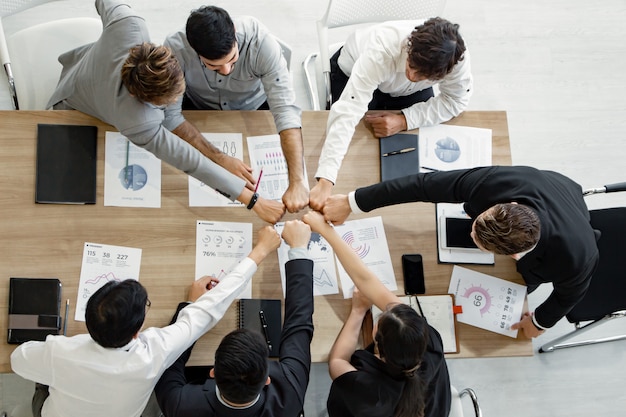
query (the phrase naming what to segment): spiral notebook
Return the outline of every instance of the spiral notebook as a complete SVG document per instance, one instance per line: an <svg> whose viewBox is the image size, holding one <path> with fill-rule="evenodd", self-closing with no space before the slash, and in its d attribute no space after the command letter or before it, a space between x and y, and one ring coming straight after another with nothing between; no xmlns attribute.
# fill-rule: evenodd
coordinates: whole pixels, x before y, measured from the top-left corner
<svg viewBox="0 0 626 417"><path fill-rule="evenodd" d="M269 357L279 357L279 347L282 329L282 309L281 300L277 299L240 299L238 303L238 327L258 331L267 342L269 350Z"/></svg>

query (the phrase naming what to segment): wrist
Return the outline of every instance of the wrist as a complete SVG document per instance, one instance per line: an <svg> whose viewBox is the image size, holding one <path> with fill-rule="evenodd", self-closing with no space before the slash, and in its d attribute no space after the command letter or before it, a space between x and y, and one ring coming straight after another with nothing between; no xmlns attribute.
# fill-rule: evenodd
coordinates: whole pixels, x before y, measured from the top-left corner
<svg viewBox="0 0 626 417"><path fill-rule="evenodd" d="M257 202L259 197L258 193L254 192L251 197L246 207L249 211L250 210L255 206Z"/></svg>

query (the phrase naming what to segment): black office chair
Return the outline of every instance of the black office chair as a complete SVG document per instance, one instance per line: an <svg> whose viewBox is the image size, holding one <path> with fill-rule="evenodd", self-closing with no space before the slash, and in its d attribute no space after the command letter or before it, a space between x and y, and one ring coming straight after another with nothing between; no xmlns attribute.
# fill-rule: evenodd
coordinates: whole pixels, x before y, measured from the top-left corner
<svg viewBox="0 0 626 417"><path fill-rule="evenodd" d="M599 264L591 280L590 286L585 296L566 316L568 321L575 324L575 330L544 345L539 349L539 353L550 352L558 349L626 339L626 333L614 336L571 342L566 341L609 321L614 319L626 317L626 255L623 251L626 247L626 207L590 210L592 228L601 232L597 243L600 256ZM600 193L609 193L621 191L626 191L626 183L619 183L584 191L583 196ZM583 322L591 322L584 325L579 324Z"/></svg>

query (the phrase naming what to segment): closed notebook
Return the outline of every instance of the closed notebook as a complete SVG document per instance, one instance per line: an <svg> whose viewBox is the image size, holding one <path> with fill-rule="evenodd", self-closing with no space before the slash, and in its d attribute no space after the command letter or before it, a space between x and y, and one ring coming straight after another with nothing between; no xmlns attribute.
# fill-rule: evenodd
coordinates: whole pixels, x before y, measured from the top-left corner
<svg viewBox="0 0 626 417"><path fill-rule="evenodd" d="M270 357L279 357L279 347L282 329L282 311L281 300L275 299L240 299L238 307L239 328L243 328L259 332L268 343L269 353ZM264 331L263 321L267 324Z"/></svg>
<svg viewBox="0 0 626 417"><path fill-rule="evenodd" d="M379 139L380 149L381 181L386 181L405 176L420 173L419 163L418 140L418 135L414 134L396 134L391 136ZM403 153L395 153L403 150ZM413 149L409 151L406 150Z"/></svg>
<svg viewBox="0 0 626 417"><path fill-rule="evenodd" d="M61 282L55 278L10 278L9 289L9 300L8 343L17 344L32 340L43 341L49 334L58 334L61 327L60 309L61 305Z"/></svg>
<svg viewBox="0 0 626 417"><path fill-rule="evenodd" d="M40 203L77 204L95 204L96 198L97 126L39 124L37 134L37 156L35 202Z"/></svg>

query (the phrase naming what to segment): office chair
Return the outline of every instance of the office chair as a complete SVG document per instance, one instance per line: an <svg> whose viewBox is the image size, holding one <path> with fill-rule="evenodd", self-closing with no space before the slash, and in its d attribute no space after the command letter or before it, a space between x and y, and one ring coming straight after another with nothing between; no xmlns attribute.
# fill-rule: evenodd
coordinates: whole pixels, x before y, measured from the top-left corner
<svg viewBox="0 0 626 417"><path fill-rule="evenodd" d="M4 68L7 78L9 86L9 92L11 95L15 109L19 109L18 98L15 89L15 84L11 64L11 60L8 47L7 46L4 29L2 25L2 18L12 15L19 12L36 6L42 4L57 0L3 0L0 3L0 60Z"/></svg>
<svg viewBox="0 0 626 417"><path fill-rule="evenodd" d="M330 57L342 46L344 42L328 45L328 29L343 27L353 25L398 20L410 20L425 19L438 16L442 13L446 0L380 0L376 1L366 0L329 0L329 5L324 15L317 23L317 27L319 46L319 52L308 54L303 63L303 66L307 88L313 110L320 110L320 103L324 100L326 110L330 109L332 101L330 82ZM309 65L319 56L320 74L314 79L309 70ZM316 86L324 80L321 88Z"/></svg>
<svg viewBox="0 0 626 417"><path fill-rule="evenodd" d="M626 317L626 258L623 252L626 247L626 207L590 210L592 228L601 232L597 242L600 258L598 266L591 279L589 288L583 299L566 315L568 321L575 324L575 330L545 344L539 349L539 353L550 352L558 349L626 339L626 334L594 339L581 340L572 342L567 341L583 333L615 319ZM621 191L626 191L626 182L583 191L584 196L600 193L609 193ZM582 322L590 322L582 326Z"/></svg>
<svg viewBox="0 0 626 417"><path fill-rule="evenodd" d="M45 110L48 101L52 95L60 77L62 67L58 60L58 56L77 47L93 42L98 39L102 31L101 19L82 17L56 20L36 25L19 31L8 38L7 43L8 49L12 56L13 72L16 97L16 109L29 110Z"/></svg>
<svg viewBox="0 0 626 417"><path fill-rule="evenodd" d="M282 53L285 59L287 64L287 68L290 69L291 58L292 54L292 49L289 45L279 38L275 36L274 37L281 47Z"/></svg>
<svg viewBox="0 0 626 417"><path fill-rule="evenodd" d="M459 392L454 386L451 386L451 406L449 414L449 417L462 417L464 416L462 404L462 398L467 395L471 400L474 411L475 417L482 417L482 411L479 404L478 399L475 392L470 388L465 388Z"/></svg>

